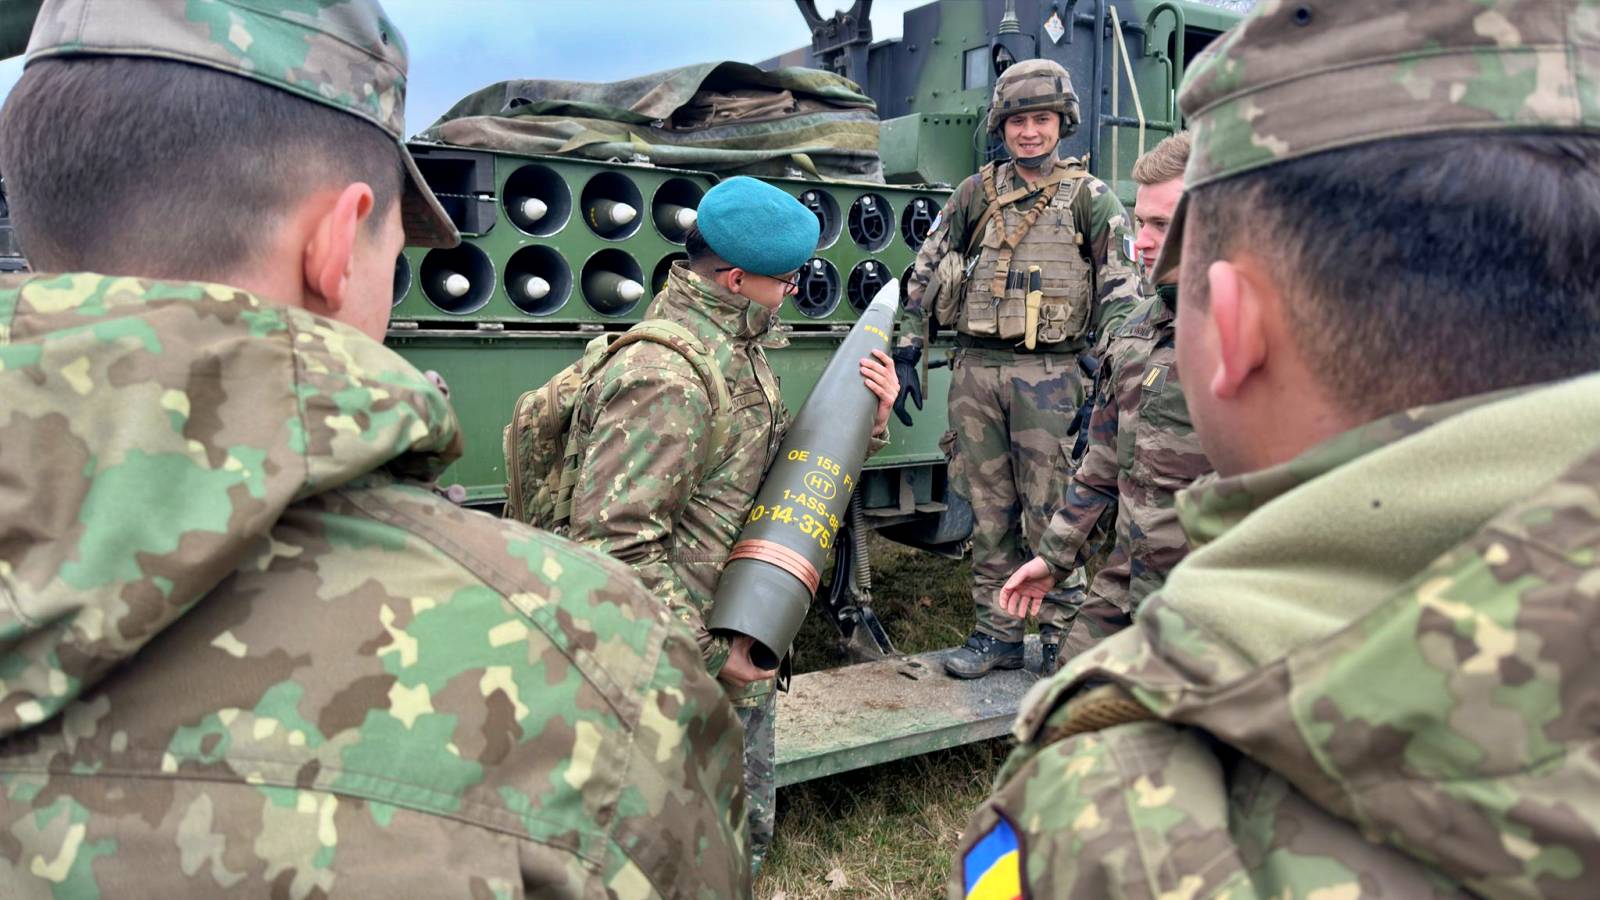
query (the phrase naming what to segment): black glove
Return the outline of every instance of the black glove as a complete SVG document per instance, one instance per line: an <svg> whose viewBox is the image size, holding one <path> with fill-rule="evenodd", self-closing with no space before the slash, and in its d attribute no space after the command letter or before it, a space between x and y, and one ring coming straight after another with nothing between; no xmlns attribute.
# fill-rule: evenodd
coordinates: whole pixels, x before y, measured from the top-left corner
<svg viewBox="0 0 1600 900"><path fill-rule="evenodd" d="M1089 436L1089 424L1095 404L1102 388L1103 361L1089 353L1079 353L1077 359L1081 372L1091 381L1091 385L1068 427L1067 436L1076 438L1070 459L1075 464L1081 460L1086 450Z"/></svg>
<svg viewBox="0 0 1600 900"><path fill-rule="evenodd" d="M894 350L892 356L899 385L899 393L893 405L893 411L902 424L908 427L912 425L912 419L906 408L906 400L908 395L919 411L923 409L923 397L920 373L917 366L921 356L921 348L916 346L902 346Z"/></svg>

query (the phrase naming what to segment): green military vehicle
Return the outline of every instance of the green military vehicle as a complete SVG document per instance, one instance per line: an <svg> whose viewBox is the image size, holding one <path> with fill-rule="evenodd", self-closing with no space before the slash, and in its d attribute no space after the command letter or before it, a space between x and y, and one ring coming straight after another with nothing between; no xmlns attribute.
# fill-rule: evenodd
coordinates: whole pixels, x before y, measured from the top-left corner
<svg viewBox="0 0 1600 900"><path fill-rule="evenodd" d="M938 0L905 13L901 39L873 42L867 0L825 18L810 0L796 0L812 42L756 67L731 64L697 67L610 87L508 81L469 98L411 144L417 163L464 234L456 249L408 248L396 264L390 344L420 367L444 374L468 438L467 455L444 476L453 493L471 505L498 511L505 485L500 436L517 396L572 362L593 334L629 328L664 281L701 195L725 173L758 174L799 198L822 222L821 242L784 314L790 344L772 355L790 410L798 409L841 340L881 286L905 275L951 188L1004 150L981 130L994 77L1016 59L1053 58L1072 72L1084 123L1062 146L1063 154L1089 157L1091 169L1132 206L1134 185L1126 178L1138 154L1177 129L1176 87L1195 52L1239 19L1252 0ZM945 352L934 343L926 406L909 429L895 424L892 443L866 466L821 604L860 663L797 677L778 718L778 783L786 784L1003 734L1033 674L1025 669L960 683L939 675L939 653L899 657L870 610L866 531L934 552L958 555L972 527L970 509L948 489L940 438L947 429ZM784 126L758 116L744 129L712 115L686 148L667 145L674 125L646 104L677 87L692 107L706 96L747 98L749 85L822 101L785 121L802 150L815 122L831 122L836 163L809 152L751 153ZM532 129L500 144L459 124L488 121ZM859 150L862 128L876 129L877 159Z"/></svg>

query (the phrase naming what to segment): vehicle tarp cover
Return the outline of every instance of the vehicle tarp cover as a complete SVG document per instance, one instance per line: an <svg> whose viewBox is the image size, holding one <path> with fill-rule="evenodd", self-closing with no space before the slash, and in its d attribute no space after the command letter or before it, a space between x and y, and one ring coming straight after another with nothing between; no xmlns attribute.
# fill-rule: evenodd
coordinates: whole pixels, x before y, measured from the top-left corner
<svg viewBox="0 0 1600 900"><path fill-rule="evenodd" d="M547 80L508 80L486 87L463 98L417 138L424 141L518 153L565 155L600 160L622 160L732 174L842 178L883 182L876 105L853 81L824 71L797 67L766 71L740 62L698 64L612 83Z"/></svg>

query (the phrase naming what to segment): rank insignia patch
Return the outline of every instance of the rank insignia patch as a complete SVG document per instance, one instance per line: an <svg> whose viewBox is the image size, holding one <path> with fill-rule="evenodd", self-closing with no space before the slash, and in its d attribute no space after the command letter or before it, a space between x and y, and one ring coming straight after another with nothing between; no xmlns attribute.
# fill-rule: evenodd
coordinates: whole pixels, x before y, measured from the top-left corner
<svg viewBox="0 0 1600 900"><path fill-rule="evenodd" d="M1148 392L1158 392L1165 386L1168 376L1169 365L1153 365L1147 371L1141 382L1141 390Z"/></svg>

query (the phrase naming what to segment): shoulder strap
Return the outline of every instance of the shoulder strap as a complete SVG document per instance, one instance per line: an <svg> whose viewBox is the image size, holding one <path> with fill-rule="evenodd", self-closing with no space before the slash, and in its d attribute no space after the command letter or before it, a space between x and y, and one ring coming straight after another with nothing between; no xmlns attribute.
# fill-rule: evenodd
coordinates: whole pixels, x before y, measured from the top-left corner
<svg viewBox="0 0 1600 900"><path fill-rule="evenodd" d="M1037 193L1036 199L1013 231L1008 233L1001 229L1002 238L991 283L991 295L997 298L1004 295L1010 275L1010 267L1015 249L1037 221L1041 214L1054 200L1060 188L1063 179L1056 171L1028 191ZM1002 202L1017 191L1000 198ZM1025 192L1018 199L1029 195Z"/></svg>
<svg viewBox="0 0 1600 900"><path fill-rule="evenodd" d="M1101 685L1090 689L1069 701L1064 711L1052 717L1054 721L1045 727L1036 742L1043 746L1080 734L1105 730L1123 724L1154 720L1158 717L1118 685Z"/></svg>
<svg viewBox="0 0 1600 900"><path fill-rule="evenodd" d="M589 341L575 366L579 367L577 392L572 404L566 428L567 437L563 447L552 517L548 527L557 528L570 522L572 502L577 480L579 447L577 439L578 421L582 411L582 399L593 375L613 353L614 335L600 334Z"/></svg>
<svg viewBox="0 0 1600 900"><path fill-rule="evenodd" d="M1002 195L998 194L996 184L997 163L988 163L980 171L987 205L977 220L971 232L964 255L970 257L982 239L985 228L990 219L1005 207L1037 192L1039 196L1034 209L1030 209L1033 218L1019 228L1012 246L1022 237L1037 219L1039 214L1054 198L1062 182L1082 180L1091 176L1085 168L1067 163L1058 164L1054 171L1035 185L1024 185Z"/></svg>
<svg viewBox="0 0 1600 900"><path fill-rule="evenodd" d="M721 459L731 437L731 397L719 365L700 339L682 325L666 319L643 320L621 335L596 337L590 346L601 340L610 341L583 375L584 383L579 392L588 390L588 382L610 359L627 346L642 342L656 343L674 350L690 364L701 381L712 404L711 446L707 456L708 464ZM578 474L580 449L577 422L582 410L582 404L575 402L564 451L556 507L556 522L564 522L570 520L572 500Z"/></svg>
<svg viewBox="0 0 1600 900"><path fill-rule="evenodd" d="M981 241L988 222L996 213L1001 206L998 202L995 180L998 163L991 162L983 166L979 173L985 200L985 206L969 232L967 244L963 255L970 257Z"/></svg>
<svg viewBox="0 0 1600 900"><path fill-rule="evenodd" d="M725 379L715 358L700 338L679 323L665 319L650 319L635 325L619 342L629 340L649 340L673 348L689 362L703 382L713 406L713 413L717 418L713 425L713 446L719 447L725 442L729 428L724 414L731 409L732 403Z"/></svg>
<svg viewBox="0 0 1600 900"><path fill-rule="evenodd" d="M700 339L681 324L665 319L651 319L642 321L611 341L591 372L596 371L625 347L643 341L666 346L681 355L692 367L702 382L712 406L713 418L711 428L713 452L711 458L719 458L730 436L731 425L726 414L733 405L725 379L715 358Z"/></svg>

